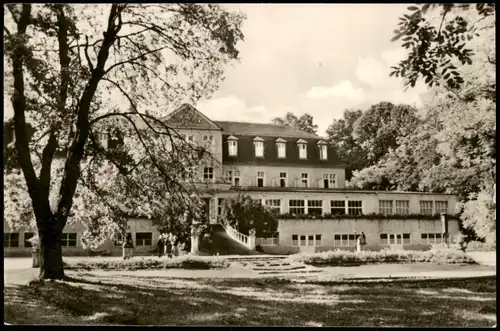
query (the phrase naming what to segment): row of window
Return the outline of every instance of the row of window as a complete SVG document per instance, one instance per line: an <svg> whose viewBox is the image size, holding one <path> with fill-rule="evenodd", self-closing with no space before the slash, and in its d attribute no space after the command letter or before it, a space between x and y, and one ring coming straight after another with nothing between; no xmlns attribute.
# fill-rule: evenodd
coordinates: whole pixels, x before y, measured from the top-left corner
<svg viewBox="0 0 500 331"><path fill-rule="evenodd" d="M152 232L145 232L143 233L139 232L135 234L135 246L152 246ZM4 248L9 247L20 247L19 233L4 233ZM63 233L61 239L61 243L63 247L77 247L77 233ZM24 235L24 247L32 247L30 240L34 235L34 233L25 232ZM115 241L115 245L121 245L124 241Z"/></svg>
<svg viewBox="0 0 500 331"><path fill-rule="evenodd" d="M308 214L313 215L323 215L323 200L297 200L291 199L289 202L289 214L304 215ZM363 202L359 200L330 200L330 213L333 215L363 215ZM426 215L436 214L443 213L448 213L448 201L435 201L435 210L432 209L432 205L433 201L420 201L420 213ZM409 215L409 200L396 200L395 215ZM393 200L379 200L379 214L392 215L393 213L392 204ZM281 212L281 199L268 199L263 201L264 204L272 209L275 209L278 213ZM427 208L430 202L431 208ZM386 206L391 206L390 208Z"/></svg>
<svg viewBox="0 0 500 331"><path fill-rule="evenodd" d="M381 245L408 245L412 243L410 233L399 233L395 234L383 233L379 235ZM292 234L292 246L322 246L322 234ZM353 234L342 233L333 234L333 246L338 247L352 247L356 245L357 239L360 235L359 233ZM423 233L421 236L421 244L436 244L443 243L444 239L441 233Z"/></svg>
<svg viewBox="0 0 500 331"><path fill-rule="evenodd" d="M253 140L254 148L254 157L264 157L264 139L257 137ZM232 136L228 138L228 152L229 156L238 156L238 139ZM286 159L286 140L279 138L276 140L277 152L277 157L282 159ZM299 159L307 159L307 141L300 139L297 142L297 146L299 154ZM321 140L318 144L320 159L323 160L328 160L328 152L327 143Z"/></svg>
<svg viewBox="0 0 500 331"><path fill-rule="evenodd" d="M182 134L180 135L182 139L188 142L193 143L195 142L195 136L193 135L188 135ZM208 144L213 144L213 142L214 140L212 135L204 135L203 138L203 143Z"/></svg>
<svg viewBox="0 0 500 331"><path fill-rule="evenodd" d="M4 233L4 248L11 247L19 247L20 242L19 237L19 233ZM77 241L77 233L63 233L61 239L61 243L63 247L76 247ZM26 232L24 234L24 247L29 248L33 246L29 240L34 237L34 233Z"/></svg>

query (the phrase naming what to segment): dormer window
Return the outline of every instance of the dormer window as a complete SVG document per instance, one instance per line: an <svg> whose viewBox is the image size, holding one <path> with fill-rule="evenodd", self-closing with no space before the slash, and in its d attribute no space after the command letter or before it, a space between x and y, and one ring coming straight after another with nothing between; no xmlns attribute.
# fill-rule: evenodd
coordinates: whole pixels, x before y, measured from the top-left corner
<svg viewBox="0 0 500 331"><path fill-rule="evenodd" d="M260 138L261 137L256 137L254 140L255 153L255 157L263 157L264 155L264 139Z"/></svg>
<svg viewBox="0 0 500 331"><path fill-rule="evenodd" d="M228 148L229 156L237 156L238 146L238 138L234 137L235 136L231 136L227 139L228 143Z"/></svg>
<svg viewBox="0 0 500 331"><path fill-rule="evenodd" d="M326 142L322 140L318 142L319 152L321 161L322 160L327 160L328 158L327 146L327 142Z"/></svg>
<svg viewBox="0 0 500 331"><path fill-rule="evenodd" d="M277 148L278 154L278 158L286 158L286 140L282 139L283 138L278 138L276 141Z"/></svg>
<svg viewBox="0 0 500 331"><path fill-rule="evenodd" d="M297 143L299 151L299 158L302 159L307 159L307 143L305 140L301 139L297 141Z"/></svg>

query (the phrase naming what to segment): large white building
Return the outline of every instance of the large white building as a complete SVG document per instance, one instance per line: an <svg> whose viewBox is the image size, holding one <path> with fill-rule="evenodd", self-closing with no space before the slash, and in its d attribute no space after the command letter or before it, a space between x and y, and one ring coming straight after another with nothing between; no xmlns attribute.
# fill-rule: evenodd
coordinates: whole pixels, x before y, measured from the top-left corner
<svg viewBox="0 0 500 331"><path fill-rule="evenodd" d="M424 249L435 243L441 243L445 234L452 240L459 232L457 196L416 192L364 191L345 188L345 168L335 155L335 147L318 136L285 126L269 124L212 121L187 103L172 113L166 121L190 142L206 146L214 158L211 162L199 165L198 173L201 181L209 184L210 188L202 194L210 223L217 223L223 200L239 194L245 194L280 212L278 232L273 240L257 239L265 251L271 253L292 253L302 251L321 251L335 249L354 249L357 234L364 232L367 239L367 249L397 248L414 249ZM148 219L130 219L129 224L137 253L154 251L159 234ZM32 230L12 232L4 221L4 251L6 255L29 253L27 238L32 235ZM84 228L78 226L74 228L65 227L63 238L64 254L85 254L79 241ZM117 255L121 253L121 245L111 242L103 247ZM446 216L446 223L441 220L443 212Z"/></svg>

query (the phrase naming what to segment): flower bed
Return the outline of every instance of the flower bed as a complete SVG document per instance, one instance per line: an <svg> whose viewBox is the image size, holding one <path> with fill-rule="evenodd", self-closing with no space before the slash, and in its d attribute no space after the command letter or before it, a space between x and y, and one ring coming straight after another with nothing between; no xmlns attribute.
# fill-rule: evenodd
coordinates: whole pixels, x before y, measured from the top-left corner
<svg viewBox="0 0 500 331"><path fill-rule="evenodd" d="M119 259L91 259L84 261L80 261L73 263L67 263L65 269L70 270L133 270L156 269L220 269L229 267L229 263L226 259L218 257L181 256L179 257L170 258L146 257L137 257L125 260Z"/></svg>
<svg viewBox="0 0 500 331"><path fill-rule="evenodd" d="M449 249L445 250L415 251L394 251L390 250L354 252L337 250L317 253L302 253L293 255L289 257L291 260L315 266L337 266L384 263L428 263L451 264L474 264L474 260L469 257L462 251Z"/></svg>

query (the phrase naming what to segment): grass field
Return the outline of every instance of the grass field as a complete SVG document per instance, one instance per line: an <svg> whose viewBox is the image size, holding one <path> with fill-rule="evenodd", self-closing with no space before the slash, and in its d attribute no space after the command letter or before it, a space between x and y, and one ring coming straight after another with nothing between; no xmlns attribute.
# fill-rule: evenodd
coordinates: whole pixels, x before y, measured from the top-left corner
<svg viewBox="0 0 500 331"><path fill-rule="evenodd" d="M321 282L306 282L298 283L291 280L274 278L260 279L211 279L203 278L182 279L125 275L95 275L76 272L71 281L46 282L43 286L36 282L29 285L5 285L5 322L13 324L84 324L131 325L257 325L310 326L359 326L444 327L490 327L496 324L496 276L467 279L441 280L412 280L384 282L365 281Z"/></svg>

